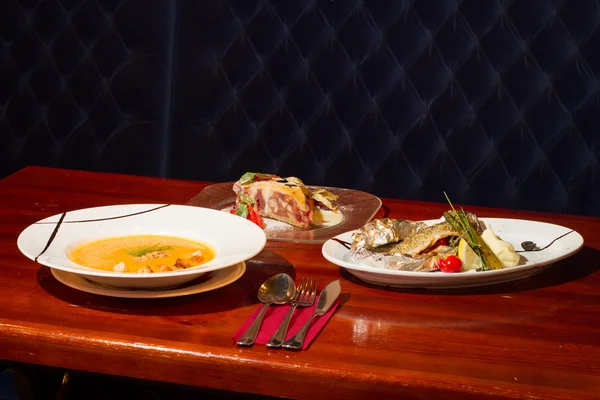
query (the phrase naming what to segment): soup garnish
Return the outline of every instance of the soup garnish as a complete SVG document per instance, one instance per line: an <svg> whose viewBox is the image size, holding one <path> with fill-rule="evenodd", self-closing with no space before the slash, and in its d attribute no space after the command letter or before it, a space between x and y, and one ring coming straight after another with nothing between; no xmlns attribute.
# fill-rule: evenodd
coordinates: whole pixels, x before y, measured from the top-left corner
<svg viewBox="0 0 600 400"><path fill-rule="evenodd" d="M150 273L175 271L198 266L207 262L214 258L214 251L208 244L188 239L178 237L158 235L133 235L127 236L108 238L82 244L77 247L70 253L69 258L76 263L88 267L107 271L137 273Z"/></svg>

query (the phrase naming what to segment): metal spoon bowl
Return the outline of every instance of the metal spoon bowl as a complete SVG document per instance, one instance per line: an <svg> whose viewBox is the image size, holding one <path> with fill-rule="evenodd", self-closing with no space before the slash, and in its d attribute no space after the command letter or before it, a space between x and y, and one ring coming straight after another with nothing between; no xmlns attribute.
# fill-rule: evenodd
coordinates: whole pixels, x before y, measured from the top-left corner
<svg viewBox="0 0 600 400"><path fill-rule="evenodd" d="M259 313L253 322L238 341L237 344L241 346L251 346L255 341L265 313L268 308L271 304L284 304L290 301L295 292L295 285L293 279L287 274L281 273L271 277L260 286L258 293L258 299L264 304Z"/></svg>
<svg viewBox="0 0 600 400"><path fill-rule="evenodd" d="M265 303L284 304L288 302L295 293L295 285L293 279L288 275L284 273L280 273L270 278L261 285L258 292L258 297L261 302Z"/></svg>

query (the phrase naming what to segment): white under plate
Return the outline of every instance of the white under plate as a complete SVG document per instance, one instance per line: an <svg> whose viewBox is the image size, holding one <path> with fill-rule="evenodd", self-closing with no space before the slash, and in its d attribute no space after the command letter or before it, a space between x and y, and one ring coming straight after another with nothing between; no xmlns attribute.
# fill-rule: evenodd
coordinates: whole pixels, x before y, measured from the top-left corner
<svg viewBox="0 0 600 400"><path fill-rule="evenodd" d="M17 244L21 252L29 258L51 268L80 275L95 283L113 287L147 289L174 287L198 278L204 274L234 265L253 257L261 251L266 244L266 236L262 229L253 223L237 216L206 208L177 205L134 204L99 207L72 211L46 218L31 225L20 234ZM213 259L199 266L181 270L148 274L124 273L94 269L77 264L70 260L69 255L74 248L82 243L112 237L143 234L168 235L199 241L209 245L216 251Z"/></svg>
<svg viewBox="0 0 600 400"><path fill-rule="evenodd" d="M181 287L162 290L153 290L133 289L113 288L96 284L80 275L55 269L51 269L53 276L60 282L72 288L94 294L113 297L150 299L176 297L197 294L217 289L232 283L241 277L244 273L246 269L245 261L233 266L211 272L209 277L205 279L199 278L199 282L195 284L192 282Z"/></svg>
<svg viewBox="0 0 600 400"><path fill-rule="evenodd" d="M343 233L328 241L322 246L322 254L329 261L347 269L350 273L362 280L372 284L404 288L428 288L433 289L467 287L495 284L524 278L537 273L553 263L573 255L583 246L583 238L579 233L562 226L542 222L514 219L488 218L480 218L487 226L492 228L497 235L514 246L516 250L521 249L521 243L525 241L534 241L539 248L543 248L562 235L567 234L543 250L534 252L521 252L521 263L515 267L498 270L476 272L472 271L458 273L424 272L401 271L374 267L369 265L363 260L356 260L352 258L348 249L336 240L352 243L352 231ZM423 221L429 225L441 221L438 220Z"/></svg>

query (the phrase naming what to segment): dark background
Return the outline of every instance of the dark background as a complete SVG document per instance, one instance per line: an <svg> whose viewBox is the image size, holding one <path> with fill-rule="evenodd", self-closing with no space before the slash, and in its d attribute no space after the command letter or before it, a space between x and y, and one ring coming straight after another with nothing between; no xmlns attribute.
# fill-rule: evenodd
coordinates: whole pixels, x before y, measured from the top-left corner
<svg viewBox="0 0 600 400"><path fill-rule="evenodd" d="M248 170L299 176L308 184L357 188L381 196L444 202L443 190L458 203L600 216L600 81L600 1L402 0L62 0L0 0L0 178L28 165L38 165L214 181L234 180Z"/></svg>

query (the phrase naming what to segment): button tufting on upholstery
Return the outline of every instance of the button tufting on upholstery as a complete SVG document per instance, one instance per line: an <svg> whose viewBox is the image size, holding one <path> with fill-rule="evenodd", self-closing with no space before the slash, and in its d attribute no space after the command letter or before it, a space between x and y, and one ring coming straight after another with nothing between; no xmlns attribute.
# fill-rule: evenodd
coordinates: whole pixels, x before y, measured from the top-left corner
<svg viewBox="0 0 600 400"><path fill-rule="evenodd" d="M369 0L177 0L81 0L75 1L5 0L0 15L0 177L28 163L219 181L233 180L248 169L300 176L308 183L358 188L384 196L445 202L443 190L457 203L600 215L600 51L600 8L595 0L538 1L422 0L373 1Z"/></svg>
<svg viewBox="0 0 600 400"><path fill-rule="evenodd" d="M285 2L280 0L247 2L225 1L197 3L188 1L181 2L178 81L173 136L172 172L175 176L214 180L233 180L248 169L300 175L308 183L354 187L384 196L444 201L442 191L447 191L455 202L556 211L600 214L598 190L592 191L592 198L581 199L584 182L598 187L600 143L597 119L599 91L600 56L596 50L600 44L600 15L594 1L543 1L534 6L527 2L481 1L309 1ZM210 37L218 25L219 37L208 44L199 38ZM215 132L209 137L203 134L213 120ZM222 70L214 60L219 54L225 54ZM226 93L234 89L240 91L239 101ZM198 147L206 150L202 158L193 157ZM226 58L235 59L235 68Z"/></svg>
<svg viewBox="0 0 600 400"><path fill-rule="evenodd" d="M167 92L170 88L170 77L165 75L171 52L169 38L173 31L174 4L162 1L122 0L118 1L84 0L72 2L8 0L3 2L0 14L0 82L10 82L9 86L0 83L0 176L29 164L38 164L154 175L164 172L163 149L160 145L164 140L169 109ZM134 119L122 118L124 113L134 114Z"/></svg>

